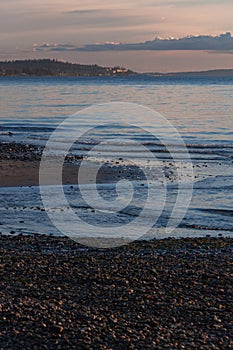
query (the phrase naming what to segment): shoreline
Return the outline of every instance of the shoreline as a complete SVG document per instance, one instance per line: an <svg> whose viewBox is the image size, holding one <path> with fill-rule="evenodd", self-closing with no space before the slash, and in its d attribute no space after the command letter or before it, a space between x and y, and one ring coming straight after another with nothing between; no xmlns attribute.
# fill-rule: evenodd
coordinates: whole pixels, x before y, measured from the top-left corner
<svg viewBox="0 0 233 350"><path fill-rule="evenodd" d="M120 178L124 177L131 181L137 181L144 187L143 179L138 181L140 172L135 165L128 165L127 156L125 160L120 156L113 160L108 159L104 162L98 162L98 160L92 160L82 154L75 154L69 153L65 158L62 168L62 185L69 185L96 184L105 184L116 183ZM43 147L29 144L12 142L0 142L0 187L40 186L39 174ZM44 176L41 185L61 185L57 167L58 163L61 167L61 158L57 155L51 155L44 165ZM172 169L166 174L167 179L172 179ZM83 160L82 172L80 176L79 168ZM170 162L168 159L166 162Z"/></svg>
<svg viewBox="0 0 233 350"><path fill-rule="evenodd" d="M0 234L0 266L2 271L0 285L0 336L2 349L45 349L49 350L62 349L98 349L103 350L148 349L225 349L233 347L233 289L233 238L219 237L191 238L168 238L145 241L136 241L126 245L110 249L87 247L65 237L54 237L47 235ZM21 186L38 185L39 166L42 149L35 146L11 143L13 144L0 144L1 151L0 168L0 185ZM82 157L74 158L71 154L64 165L63 184L77 183L78 168ZM115 169L122 171L124 164L119 162L106 165L97 180L101 183L116 180L118 175ZM83 183L88 183L88 173L83 174ZM54 175L53 184L57 184L57 179ZM54 174L52 165L48 170Z"/></svg>
<svg viewBox="0 0 233 350"><path fill-rule="evenodd" d="M154 240L149 242L135 242L126 246L107 250L90 248L86 248L66 238L56 238L45 236L20 236L14 237L0 236L0 263L2 268L0 306L2 315L0 323L1 349L26 349L38 348L51 350L56 349L149 349L229 349L233 346L232 329L233 324L232 289L233 239L215 238Z"/></svg>
<svg viewBox="0 0 233 350"><path fill-rule="evenodd" d="M0 142L0 187L39 186L39 171L41 158L43 149L42 147L18 143ZM84 159L82 155L75 155L71 154L67 156L63 165L62 174L62 185L72 185L93 183L92 173L96 171L97 163L89 161L85 163L85 169L81 176L78 177L79 167L82 160ZM119 161L111 164L104 164L101 168L96 179L96 183L110 183L116 181L118 174L124 170L124 164L119 164ZM56 163L60 159L55 157L47 162L47 180L43 181L43 185L60 185L60 180L57 173ZM131 174L131 179L135 179L137 174Z"/></svg>

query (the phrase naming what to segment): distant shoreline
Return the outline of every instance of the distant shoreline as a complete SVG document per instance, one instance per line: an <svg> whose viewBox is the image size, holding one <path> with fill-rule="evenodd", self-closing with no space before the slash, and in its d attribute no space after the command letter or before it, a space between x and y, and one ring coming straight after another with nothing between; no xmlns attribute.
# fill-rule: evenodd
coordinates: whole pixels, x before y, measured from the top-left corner
<svg viewBox="0 0 233 350"><path fill-rule="evenodd" d="M222 69L194 71L174 72L149 72L139 73L127 68L118 66L110 67L105 67L95 64L91 65L77 64L48 59L33 59L29 60L0 61L0 77L78 77L116 77L141 76L164 77L216 77L233 77L233 69Z"/></svg>
<svg viewBox="0 0 233 350"><path fill-rule="evenodd" d="M162 76L169 77L233 77L233 69L217 69L215 70L210 70L196 71L178 72L158 73L157 72L153 73L154 72L145 73L143 74L150 76L155 76L164 77Z"/></svg>
<svg viewBox="0 0 233 350"><path fill-rule="evenodd" d="M138 73L123 67L118 66L110 67L103 67L95 64L89 65L77 64L48 59L41 59L35 60L25 60L5 61L0 62L0 77L66 77L82 77L111 76L134 75Z"/></svg>

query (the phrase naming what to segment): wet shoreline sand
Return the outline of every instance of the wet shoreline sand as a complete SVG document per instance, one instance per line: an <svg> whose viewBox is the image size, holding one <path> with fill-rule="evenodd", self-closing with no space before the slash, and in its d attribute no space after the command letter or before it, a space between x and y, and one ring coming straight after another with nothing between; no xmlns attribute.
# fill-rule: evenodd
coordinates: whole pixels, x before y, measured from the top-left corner
<svg viewBox="0 0 233 350"><path fill-rule="evenodd" d="M113 249L95 249L82 246L66 238L57 238L44 235L20 236L0 236L1 291L0 296L1 319L0 326L1 349L158 349L230 349L233 345L233 311L232 307L233 297L232 289L233 239L227 238L196 238L155 240L148 242L137 242Z"/></svg>
<svg viewBox="0 0 233 350"><path fill-rule="evenodd" d="M0 187L36 186L39 186L39 173L41 157L43 149L42 147L27 144L7 143L0 143ZM63 184L77 183L78 170L77 163L83 157L73 156L68 159L64 165L63 172ZM53 168L53 166L48 163L48 174L50 174L50 181L48 181L48 185L56 185L60 183L56 173Z"/></svg>
<svg viewBox="0 0 233 350"><path fill-rule="evenodd" d="M43 148L38 146L13 143L0 143L0 187L36 186L40 185L39 176L40 164ZM49 161L46 164L47 180L42 185L60 185L60 180L57 173L57 162L62 165L62 185L87 184L93 183L92 173L95 173L100 163L89 161L85 162L84 171L80 177L79 174L79 170L80 164L83 159L83 155L77 155L69 154L65 159L64 165L62 164L60 158L55 156ZM120 174L126 171L127 177L131 180L137 179L137 174L135 170L125 165L121 157L119 161L112 161L112 163L101 164L101 168L96 179L94 179L94 183L110 183L119 180Z"/></svg>

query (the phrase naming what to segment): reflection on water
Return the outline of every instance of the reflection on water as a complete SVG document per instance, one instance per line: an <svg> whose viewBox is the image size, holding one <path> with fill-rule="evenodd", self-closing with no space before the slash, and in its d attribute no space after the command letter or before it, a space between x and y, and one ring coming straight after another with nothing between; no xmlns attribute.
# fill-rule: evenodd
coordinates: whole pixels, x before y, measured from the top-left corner
<svg viewBox="0 0 233 350"><path fill-rule="evenodd" d="M139 78L119 78L112 79L100 78L52 78L48 79L38 78L17 78L1 78L0 82L2 103L0 112L1 126L27 126L54 127L66 117L71 115L81 109L94 104L114 101L131 102L141 104L151 108L168 118L184 137L194 139L204 139L214 141L219 140L232 141L233 125L233 83L227 79L224 85L224 79L214 81L210 79L206 81L187 78L182 80L171 79L166 81L156 78L149 80L143 76Z"/></svg>

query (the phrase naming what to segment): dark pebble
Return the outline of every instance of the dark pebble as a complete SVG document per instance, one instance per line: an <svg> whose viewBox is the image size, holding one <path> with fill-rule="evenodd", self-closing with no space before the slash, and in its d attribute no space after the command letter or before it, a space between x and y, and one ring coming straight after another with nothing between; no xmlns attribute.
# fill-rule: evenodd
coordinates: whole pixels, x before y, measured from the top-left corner
<svg viewBox="0 0 233 350"><path fill-rule="evenodd" d="M0 235L0 265L1 269L0 290L0 330L1 338L0 349L46 349L50 350L65 349L73 350L92 349L108 350L139 349L192 349L196 350L223 349L233 349L232 329L233 311L232 307L233 299L232 291L233 239L227 238L202 238L170 239L135 242L113 249L101 249L86 247L64 237L57 238L44 235L21 235L11 237Z"/></svg>

